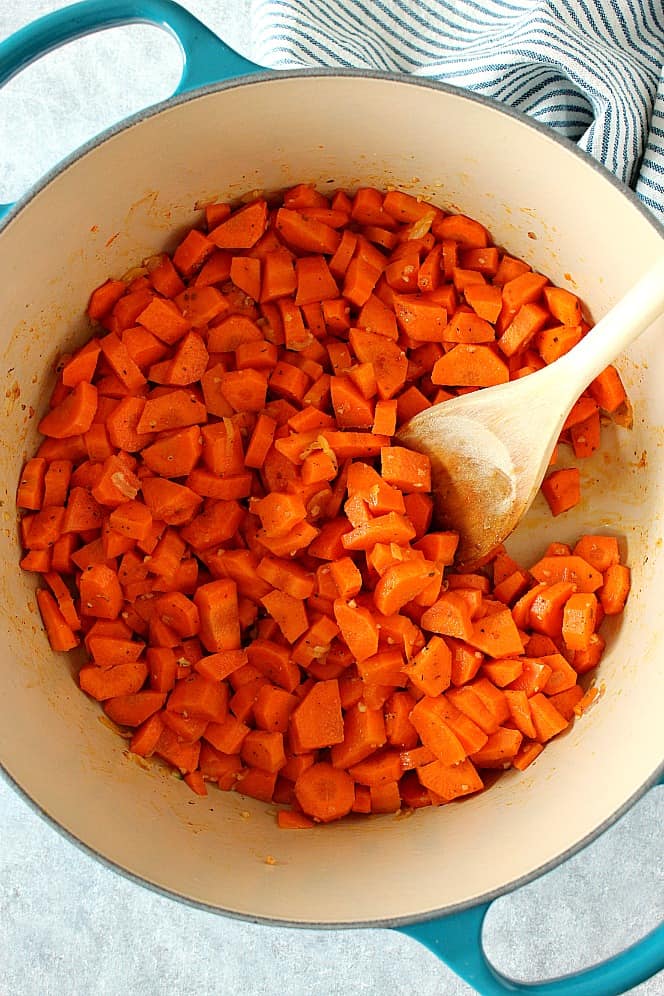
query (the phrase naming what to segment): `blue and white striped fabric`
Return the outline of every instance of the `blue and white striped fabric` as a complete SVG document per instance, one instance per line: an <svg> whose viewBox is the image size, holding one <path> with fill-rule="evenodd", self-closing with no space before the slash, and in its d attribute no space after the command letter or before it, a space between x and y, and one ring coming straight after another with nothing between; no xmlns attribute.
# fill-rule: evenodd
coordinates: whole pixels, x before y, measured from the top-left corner
<svg viewBox="0 0 664 996"><path fill-rule="evenodd" d="M502 100L575 141L631 186L659 219L664 222L664 0L253 0L252 17L256 54L262 64L274 67L337 66L399 71L439 79Z"/></svg>

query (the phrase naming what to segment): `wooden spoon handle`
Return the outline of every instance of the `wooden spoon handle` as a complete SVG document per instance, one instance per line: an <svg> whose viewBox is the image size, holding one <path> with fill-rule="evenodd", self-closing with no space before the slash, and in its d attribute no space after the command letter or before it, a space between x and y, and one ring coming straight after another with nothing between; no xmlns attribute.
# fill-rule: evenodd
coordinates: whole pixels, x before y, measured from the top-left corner
<svg viewBox="0 0 664 996"><path fill-rule="evenodd" d="M577 393L585 389L587 385L664 312L664 256L662 256L572 350L559 359L555 365L559 372L574 381L574 386L569 384L571 394L578 388Z"/></svg>

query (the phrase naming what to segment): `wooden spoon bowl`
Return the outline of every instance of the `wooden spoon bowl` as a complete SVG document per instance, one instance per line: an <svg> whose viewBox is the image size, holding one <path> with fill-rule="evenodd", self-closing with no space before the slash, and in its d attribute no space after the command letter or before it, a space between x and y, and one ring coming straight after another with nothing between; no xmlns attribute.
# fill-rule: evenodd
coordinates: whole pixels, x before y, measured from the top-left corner
<svg viewBox="0 0 664 996"><path fill-rule="evenodd" d="M532 503L540 487L562 428L574 403L590 382L664 311L664 257L658 261L576 347L548 367L517 380L454 398L428 408L409 420L396 434L400 444L426 454L431 459L435 518L437 525L460 532L458 560L465 564L482 558L512 533Z"/></svg>

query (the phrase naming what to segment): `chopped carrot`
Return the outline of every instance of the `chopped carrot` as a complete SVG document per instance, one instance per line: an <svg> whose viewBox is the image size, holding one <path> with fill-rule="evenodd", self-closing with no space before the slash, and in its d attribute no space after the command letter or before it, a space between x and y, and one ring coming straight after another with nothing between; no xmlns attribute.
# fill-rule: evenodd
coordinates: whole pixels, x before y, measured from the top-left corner
<svg viewBox="0 0 664 996"><path fill-rule="evenodd" d="M553 584L559 582L572 582L580 592L594 592L602 586L603 582L602 574L583 558L575 553L565 555L546 555L530 568L530 572L537 581L548 584Z"/></svg>
<svg viewBox="0 0 664 996"><path fill-rule="evenodd" d="M384 615L388 616L398 612L408 603L420 595L430 583L434 573L434 567L425 561L411 560L395 564L387 569L375 586L373 596L375 607Z"/></svg>
<svg viewBox="0 0 664 996"><path fill-rule="evenodd" d="M383 746L387 738L383 708L372 709L359 700L355 703L346 705L344 719L344 738L341 743L333 745L330 751L332 765L339 768L347 768L365 759L375 750Z"/></svg>
<svg viewBox="0 0 664 996"><path fill-rule="evenodd" d="M526 303L518 310L498 341L499 346L504 354L509 357L521 352L527 348L534 337L544 326L550 317L548 311L535 303Z"/></svg>
<svg viewBox="0 0 664 996"><path fill-rule="evenodd" d="M555 694L548 696L551 702L566 720L571 720L575 713L575 708L584 696L584 692L580 685L574 684L569 688Z"/></svg>
<svg viewBox="0 0 664 996"><path fill-rule="evenodd" d="M378 646L378 630L376 621L368 609L346 602L342 599L336 599L334 603L334 613L337 624L349 648L357 660L365 660L376 653Z"/></svg>
<svg viewBox="0 0 664 996"><path fill-rule="evenodd" d="M295 810L280 810L277 815L277 820L278 824L281 829L310 829L315 825L313 821L302 813Z"/></svg>
<svg viewBox="0 0 664 996"><path fill-rule="evenodd" d="M344 725L338 683L336 679L317 681L291 715L289 726L291 742L295 745L298 753L339 744L344 741Z"/></svg>
<svg viewBox="0 0 664 996"><path fill-rule="evenodd" d="M300 495L273 492L253 504L253 511L259 516L266 535L270 537L282 537L287 535L295 526L306 518L306 509Z"/></svg>
<svg viewBox="0 0 664 996"><path fill-rule="evenodd" d="M298 668L291 658L288 649L267 639L256 638L247 648L248 662L252 665L271 682L289 692L293 692L300 683L300 673Z"/></svg>
<svg viewBox="0 0 664 996"><path fill-rule="evenodd" d="M615 367L609 365L589 386L588 391L602 409L612 414L626 401L626 394L619 374Z"/></svg>
<svg viewBox="0 0 664 996"><path fill-rule="evenodd" d="M536 738L539 742L544 743L567 727L568 723L546 696L541 693L537 693L530 700L531 712L536 731Z"/></svg>
<svg viewBox="0 0 664 996"><path fill-rule="evenodd" d="M620 555L617 537L598 535L584 535L579 540L572 551L574 555L582 558L593 567L602 573L606 571L609 567L620 562Z"/></svg>
<svg viewBox="0 0 664 996"><path fill-rule="evenodd" d="M36 457L29 460L22 469L17 495L17 506L24 509L39 510L42 506L44 496L47 461L43 458Z"/></svg>
<svg viewBox="0 0 664 996"><path fill-rule="evenodd" d="M431 470L429 458L422 454L397 446L392 446L381 449L381 475L384 480L392 484L403 492L423 491L427 492L431 491Z"/></svg>
<svg viewBox="0 0 664 996"><path fill-rule="evenodd" d="M453 591L443 593L437 601L422 615L421 624L423 628L433 632L467 641L473 634L473 626L469 604L462 594Z"/></svg>
<svg viewBox="0 0 664 996"><path fill-rule="evenodd" d="M284 208L280 208L276 215L275 225L277 233L283 238L287 245L299 250L327 255L333 255L339 245L341 238L337 231L321 221L313 219L307 220L298 212Z"/></svg>
<svg viewBox="0 0 664 996"><path fill-rule="evenodd" d="M285 756L282 733L275 731L251 730L244 739L240 753L243 761L250 767L276 774L285 763Z"/></svg>
<svg viewBox="0 0 664 996"><path fill-rule="evenodd" d="M435 698L447 689L451 682L452 656L450 649L444 638L439 636L433 636L426 645L403 670L417 690L422 692L427 696Z"/></svg>
<svg viewBox="0 0 664 996"><path fill-rule="evenodd" d="M368 187L327 196L304 182L266 200L208 204L171 253L159 253L132 279L107 281L91 293L87 309L95 330L87 343L63 359L40 428L46 437L22 469L17 492L22 569L44 576L35 595L52 648L64 652L83 642L79 683L115 723L133 730L129 749L144 757L155 755L180 772L192 793L205 796L210 782L267 803L292 806L277 817L282 827L305 828L346 816L436 805L482 790L481 769L525 768L599 693L582 691L577 678L598 666L606 644L599 630L603 616L623 611L631 580L616 538L588 532L574 544L552 542L536 564L519 564L500 546L478 564L454 567L459 536L435 530L429 459L395 444L395 429L426 409L461 394L529 375L568 351L589 330L580 299L495 245L481 221L445 212L411 194ZM578 460L598 450L606 414L625 424L631 411L617 369L608 366L574 404L560 435ZM580 476L576 466L550 471L541 489L555 516L580 501Z"/></svg>
<svg viewBox="0 0 664 996"><path fill-rule="evenodd" d="M288 643L293 644L308 628L307 615L302 600L294 597L286 592L275 589L261 599L261 603L269 614L276 622Z"/></svg>
<svg viewBox="0 0 664 996"><path fill-rule="evenodd" d="M433 383L452 386L488 387L509 381L509 369L505 362L491 346L459 343L436 362L431 375Z"/></svg>
<svg viewBox="0 0 664 996"><path fill-rule="evenodd" d="M574 507L580 501L580 476L577 468L567 468L552 472L542 483L542 492L547 501L553 515L558 515Z"/></svg>
<svg viewBox="0 0 664 996"><path fill-rule="evenodd" d="M575 591L575 585L569 581L559 581L547 586L537 594L530 608L529 617L530 627L539 633L554 638L562 636L563 615L566 604Z"/></svg>
<svg viewBox="0 0 664 996"><path fill-rule="evenodd" d="M478 768L502 768L517 755L523 739L523 734L517 730L499 727L488 739L486 744L472 755L471 759Z"/></svg>
<svg viewBox="0 0 664 996"><path fill-rule="evenodd" d="M469 684L460 688L450 689L445 698L485 733L489 735L495 733L499 726L499 722L492 711L474 689L478 686Z"/></svg>
<svg viewBox="0 0 664 996"><path fill-rule="evenodd" d="M86 381L81 381L74 388L71 393L66 396L63 401L49 412L39 423L39 430L44 435L60 439L76 436L87 431L91 426L97 409L98 399L97 387Z"/></svg>
<svg viewBox="0 0 664 996"><path fill-rule="evenodd" d="M103 701L121 696L132 695L140 691L147 675L147 666L142 660L118 665L107 669L102 669L94 665L84 665L79 672L79 683L82 690L99 701Z"/></svg>
<svg viewBox="0 0 664 996"><path fill-rule="evenodd" d="M201 586L197 590L194 597L194 602L200 614L200 638L203 645L210 653L227 650L240 649L240 633L236 584L232 580L220 579Z"/></svg>
<svg viewBox="0 0 664 996"><path fill-rule="evenodd" d="M543 749L543 744L532 741L529 741L523 745L519 752L512 760L512 766L523 772L539 755Z"/></svg>
<svg viewBox="0 0 664 996"><path fill-rule="evenodd" d="M173 526L178 526L190 521L202 502L201 497L187 487L163 478L153 477L143 478L141 487L145 503L153 519L161 521Z"/></svg>
<svg viewBox="0 0 664 996"><path fill-rule="evenodd" d="M510 684L519 678L523 671L523 662L518 659L501 659L487 662L483 665L483 673L495 684L500 687L503 687Z"/></svg>
<svg viewBox="0 0 664 996"><path fill-rule="evenodd" d="M446 765L453 765L458 764L466 758L467 752L446 721L440 710L438 699L424 696L416 705L410 715L410 719L418 733L423 744L430 749L438 760Z"/></svg>
<svg viewBox="0 0 664 996"><path fill-rule="evenodd" d="M582 326L557 326L553 328L542 329L538 334L535 343L540 355L546 364L550 364L573 348L581 339L583 335Z"/></svg>
<svg viewBox="0 0 664 996"><path fill-rule="evenodd" d="M479 791L484 787L482 781L471 760L465 759L458 763L450 765L445 763L440 760L436 760L417 769L419 779L423 786L430 789L443 799L449 801Z"/></svg>
<svg viewBox="0 0 664 996"><path fill-rule="evenodd" d="M355 797L353 780L347 772L334 767L326 762L319 762L304 770L295 783L295 796L303 811L319 822L327 822L341 818L351 811Z"/></svg>
<svg viewBox="0 0 664 996"><path fill-rule="evenodd" d="M366 550L372 548L377 543L393 543L398 544L407 542L415 537L415 530L407 519L398 513L390 512L384 515L377 516L371 520L356 527L341 537L343 548L349 551Z"/></svg>
<svg viewBox="0 0 664 996"><path fill-rule="evenodd" d="M568 649L572 651L581 650L587 650L596 627L597 599L593 593L578 593L570 595L565 604L562 623L562 636Z"/></svg>
<svg viewBox="0 0 664 996"><path fill-rule="evenodd" d="M283 733L287 733L291 714L298 703L295 696L280 688L267 683L259 688L253 708L254 718L257 724L261 729Z"/></svg>
<svg viewBox="0 0 664 996"><path fill-rule="evenodd" d="M526 737L534 739L536 736L536 732L532 717L529 698L525 691L517 689L510 689L505 691L505 695L511 719L518 730Z"/></svg>
<svg viewBox="0 0 664 996"><path fill-rule="evenodd" d="M37 602L51 647L56 651L68 651L77 646L79 642L71 628L67 623L54 597L46 589L37 589L36 596Z"/></svg>
<svg viewBox="0 0 664 996"><path fill-rule="evenodd" d="M79 583L82 614L103 619L118 619L123 603L123 594L116 572L104 564L96 564L83 571Z"/></svg>
<svg viewBox="0 0 664 996"><path fill-rule="evenodd" d="M631 586L630 570L627 566L620 564L610 564L604 574L604 582L599 594L601 607L606 615L614 615L620 613L623 609Z"/></svg>
<svg viewBox="0 0 664 996"><path fill-rule="evenodd" d="M530 658L521 658L522 669L520 674L507 686L510 690L523 691L530 697L545 688L552 674L552 668L547 664L541 660Z"/></svg>
<svg viewBox="0 0 664 996"><path fill-rule="evenodd" d="M600 695L601 693L597 686L591 686L573 707L574 715L581 716L596 700Z"/></svg>
<svg viewBox="0 0 664 996"><path fill-rule="evenodd" d="M119 725L128 726L140 726L162 707L165 701L166 695L162 693L153 691L140 691L133 694L122 695L107 699L104 703L104 710L111 720Z"/></svg>
<svg viewBox="0 0 664 996"><path fill-rule="evenodd" d="M209 240L221 249L243 249L250 248L256 244L265 231L267 220L267 205L265 201L259 199L232 214L209 232Z"/></svg>
<svg viewBox="0 0 664 996"><path fill-rule="evenodd" d="M143 723L139 727L134 733L130 742L129 749L131 752L144 757L148 757L152 755L158 743L163 730L163 723L159 714L155 713Z"/></svg>
<svg viewBox="0 0 664 996"><path fill-rule="evenodd" d="M140 416L136 425L136 431L140 434L166 431L202 423L207 420L207 413L204 406L196 395L183 389L173 391L150 399L142 406ZM146 441L137 447L142 448ZM120 443L120 448L127 448Z"/></svg>

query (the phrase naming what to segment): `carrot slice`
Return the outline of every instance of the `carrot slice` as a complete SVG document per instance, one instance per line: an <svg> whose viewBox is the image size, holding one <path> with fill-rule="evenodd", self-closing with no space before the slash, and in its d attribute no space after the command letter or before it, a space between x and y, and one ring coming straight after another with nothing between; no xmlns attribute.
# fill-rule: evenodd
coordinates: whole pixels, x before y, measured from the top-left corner
<svg viewBox="0 0 664 996"><path fill-rule="evenodd" d="M344 771L334 767L326 762L319 762L306 769L298 778L295 784L295 796L303 811L319 822L329 822L343 817L351 811L355 797L354 783L351 777Z"/></svg>

